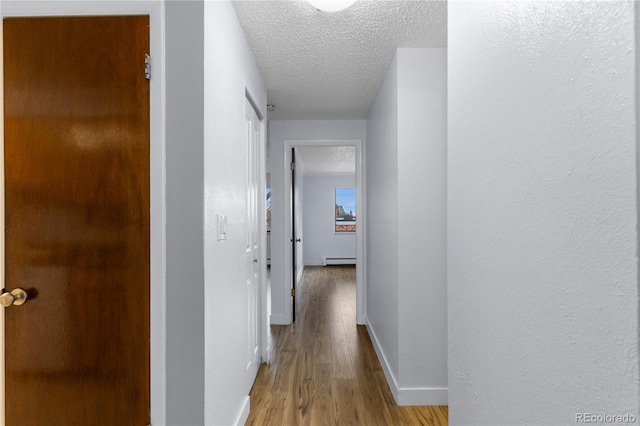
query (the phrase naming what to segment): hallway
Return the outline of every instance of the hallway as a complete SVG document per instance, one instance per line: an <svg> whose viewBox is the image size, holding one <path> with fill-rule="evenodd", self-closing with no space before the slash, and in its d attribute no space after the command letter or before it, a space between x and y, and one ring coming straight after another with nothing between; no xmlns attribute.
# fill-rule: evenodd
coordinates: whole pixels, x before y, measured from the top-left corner
<svg viewBox="0 0 640 426"><path fill-rule="evenodd" d="M355 325L355 268L350 266L316 267L305 267L303 279L297 289L297 322L290 326L272 326L273 342L271 365L262 364L251 392L251 412L246 425L325 425L336 424L375 425L446 425L448 420L448 407L400 407L396 405L365 327Z"/></svg>

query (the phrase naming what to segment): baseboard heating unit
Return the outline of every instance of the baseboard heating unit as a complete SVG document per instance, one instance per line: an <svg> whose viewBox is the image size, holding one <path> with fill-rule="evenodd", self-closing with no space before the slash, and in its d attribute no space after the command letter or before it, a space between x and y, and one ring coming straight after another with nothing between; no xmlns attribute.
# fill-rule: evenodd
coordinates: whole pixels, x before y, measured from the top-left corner
<svg viewBox="0 0 640 426"><path fill-rule="evenodd" d="M356 258L352 257L323 257L323 266L334 265L355 265L356 263Z"/></svg>

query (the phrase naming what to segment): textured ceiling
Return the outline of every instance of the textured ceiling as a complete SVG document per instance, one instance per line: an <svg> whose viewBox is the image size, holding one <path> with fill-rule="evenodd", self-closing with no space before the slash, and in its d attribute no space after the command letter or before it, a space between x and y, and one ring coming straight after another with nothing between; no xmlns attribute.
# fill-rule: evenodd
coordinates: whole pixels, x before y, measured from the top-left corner
<svg viewBox="0 0 640 426"><path fill-rule="evenodd" d="M298 159L301 163L303 174L355 174L355 146L321 147L311 147L300 147L296 148Z"/></svg>
<svg viewBox="0 0 640 426"><path fill-rule="evenodd" d="M446 2L434 0L359 0L351 8L335 13L320 12L304 0L234 0L233 3L266 82L268 94L268 102L276 106L276 110L269 113L269 119L365 119L397 47L446 47Z"/></svg>

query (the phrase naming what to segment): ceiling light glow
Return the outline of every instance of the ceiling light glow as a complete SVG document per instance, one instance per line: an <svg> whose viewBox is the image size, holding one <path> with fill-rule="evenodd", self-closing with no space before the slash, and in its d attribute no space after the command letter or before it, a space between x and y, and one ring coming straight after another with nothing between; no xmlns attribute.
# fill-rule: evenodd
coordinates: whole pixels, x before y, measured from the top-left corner
<svg viewBox="0 0 640 426"><path fill-rule="evenodd" d="M354 4L357 0L306 0L317 9L327 12L337 12L345 9L349 7Z"/></svg>

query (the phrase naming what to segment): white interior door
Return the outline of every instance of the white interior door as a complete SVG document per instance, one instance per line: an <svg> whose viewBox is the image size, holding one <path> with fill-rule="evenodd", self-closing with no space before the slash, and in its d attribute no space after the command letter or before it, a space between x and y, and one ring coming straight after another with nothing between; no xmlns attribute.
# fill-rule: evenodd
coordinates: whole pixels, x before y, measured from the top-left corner
<svg viewBox="0 0 640 426"><path fill-rule="evenodd" d="M246 148L247 152L246 171L247 216L246 255L246 288L248 311L248 340L246 356L248 380L252 383L258 370L261 358L259 327L259 273L260 269L259 258L259 244L260 238L258 221L259 217L258 211L259 201L258 197L263 195L259 193L259 144L261 140L261 126L255 110L250 102L246 99Z"/></svg>

